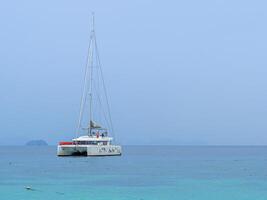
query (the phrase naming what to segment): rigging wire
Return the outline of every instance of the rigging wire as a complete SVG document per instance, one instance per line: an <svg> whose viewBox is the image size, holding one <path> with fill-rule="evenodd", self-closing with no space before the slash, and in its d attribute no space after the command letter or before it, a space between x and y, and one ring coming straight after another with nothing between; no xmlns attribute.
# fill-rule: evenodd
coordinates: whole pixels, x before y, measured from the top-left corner
<svg viewBox="0 0 267 200"><path fill-rule="evenodd" d="M87 97L86 92L87 94L87 88L88 90L87 86L88 80L87 78L89 69L90 52L90 49L92 45L92 38L90 35L90 41L88 47L88 52L86 62L86 67L85 72L84 79L83 83L84 82L82 95L80 103L80 109L78 123L76 131L76 139L78 136L80 131L82 119L83 117L84 107Z"/></svg>
<svg viewBox="0 0 267 200"><path fill-rule="evenodd" d="M111 128L110 122L109 121L107 117L108 117L108 116L105 111L104 107L102 103L100 93L96 92L97 95L96 95L98 99L99 103L100 111L101 114L101 110L102 110L104 118L105 121L108 127L106 128Z"/></svg>
<svg viewBox="0 0 267 200"><path fill-rule="evenodd" d="M96 36L94 32L94 38L95 38L94 42L95 44L95 48L98 64L100 70L103 86L105 96L107 105L109 119L111 126L111 131L113 135L114 139L115 142L115 135L114 128L111 116L111 113L110 106L107 94L107 91L104 79L102 67L100 60L99 55L98 47L96 41Z"/></svg>

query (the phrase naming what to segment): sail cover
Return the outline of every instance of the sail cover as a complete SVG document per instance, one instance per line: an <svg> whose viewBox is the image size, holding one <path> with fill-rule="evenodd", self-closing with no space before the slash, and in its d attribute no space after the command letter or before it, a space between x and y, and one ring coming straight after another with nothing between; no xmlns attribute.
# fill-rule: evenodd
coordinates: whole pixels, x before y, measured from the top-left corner
<svg viewBox="0 0 267 200"><path fill-rule="evenodd" d="M93 128L102 128L100 125L95 122L91 120L90 123L90 127Z"/></svg>

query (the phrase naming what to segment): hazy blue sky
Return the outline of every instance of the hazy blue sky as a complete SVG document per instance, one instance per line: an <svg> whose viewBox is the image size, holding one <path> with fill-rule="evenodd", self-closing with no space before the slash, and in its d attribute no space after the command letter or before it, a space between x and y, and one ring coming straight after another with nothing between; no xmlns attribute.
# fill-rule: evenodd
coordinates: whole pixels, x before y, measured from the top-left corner
<svg viewBox="0 0 267 200"><path fill-rule="evenodd" d="M110 98L111 107L117 138L123 144L267 144L267 22L266 1L227 0L153 1L136 0L132 1L69 1L65 0L27 1L14 1L2 1L0 11L0 45L0 86L1 91L0 108L1 129L0 134L0 144L22 144L31 139L44 139L53 144L59 141L73 138L77 121L90 26L90 13L94 10L96 17L96 29L100 54Z"/></svg>

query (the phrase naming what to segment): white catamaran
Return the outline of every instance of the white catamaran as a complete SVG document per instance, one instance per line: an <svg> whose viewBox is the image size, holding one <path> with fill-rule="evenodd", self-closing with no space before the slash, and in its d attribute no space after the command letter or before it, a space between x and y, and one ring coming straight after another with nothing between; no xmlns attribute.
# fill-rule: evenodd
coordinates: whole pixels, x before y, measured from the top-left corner
<svg viewBox="0 0 267 200"><path fill-rule="evenodd" d="M59 142L57 153L58 156L73 156L77 155L92 156L102 156L121 155L122 151L121 146L112 144L113 137L109 137L108 130L113 132L113 128L111 118L107 94L100 62L99 57L94 26L94 14L93 19L92 28L90 36L90 40L85 74L83 92L81 101L79 118L76 133L76 137L70 142ZM86 115L86 110L90 112ZM106 125L104 129L103 123ZM100 123L96 123L97 120ZM78 136L82 134L82 136Z"/></svg>

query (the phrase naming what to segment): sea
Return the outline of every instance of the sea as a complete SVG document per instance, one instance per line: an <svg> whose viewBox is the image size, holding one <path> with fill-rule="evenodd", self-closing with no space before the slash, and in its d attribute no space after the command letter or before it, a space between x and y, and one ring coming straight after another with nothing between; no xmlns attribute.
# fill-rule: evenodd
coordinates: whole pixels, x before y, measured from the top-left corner
<svg viewBox="0 0 267 200"><path fill-rule="evenodd" d="M0 146L0 200L124 200L267 200L267 146L123 146L123 155L110 157L56 157L56 146L35 147L23 146Z"/></svg>

